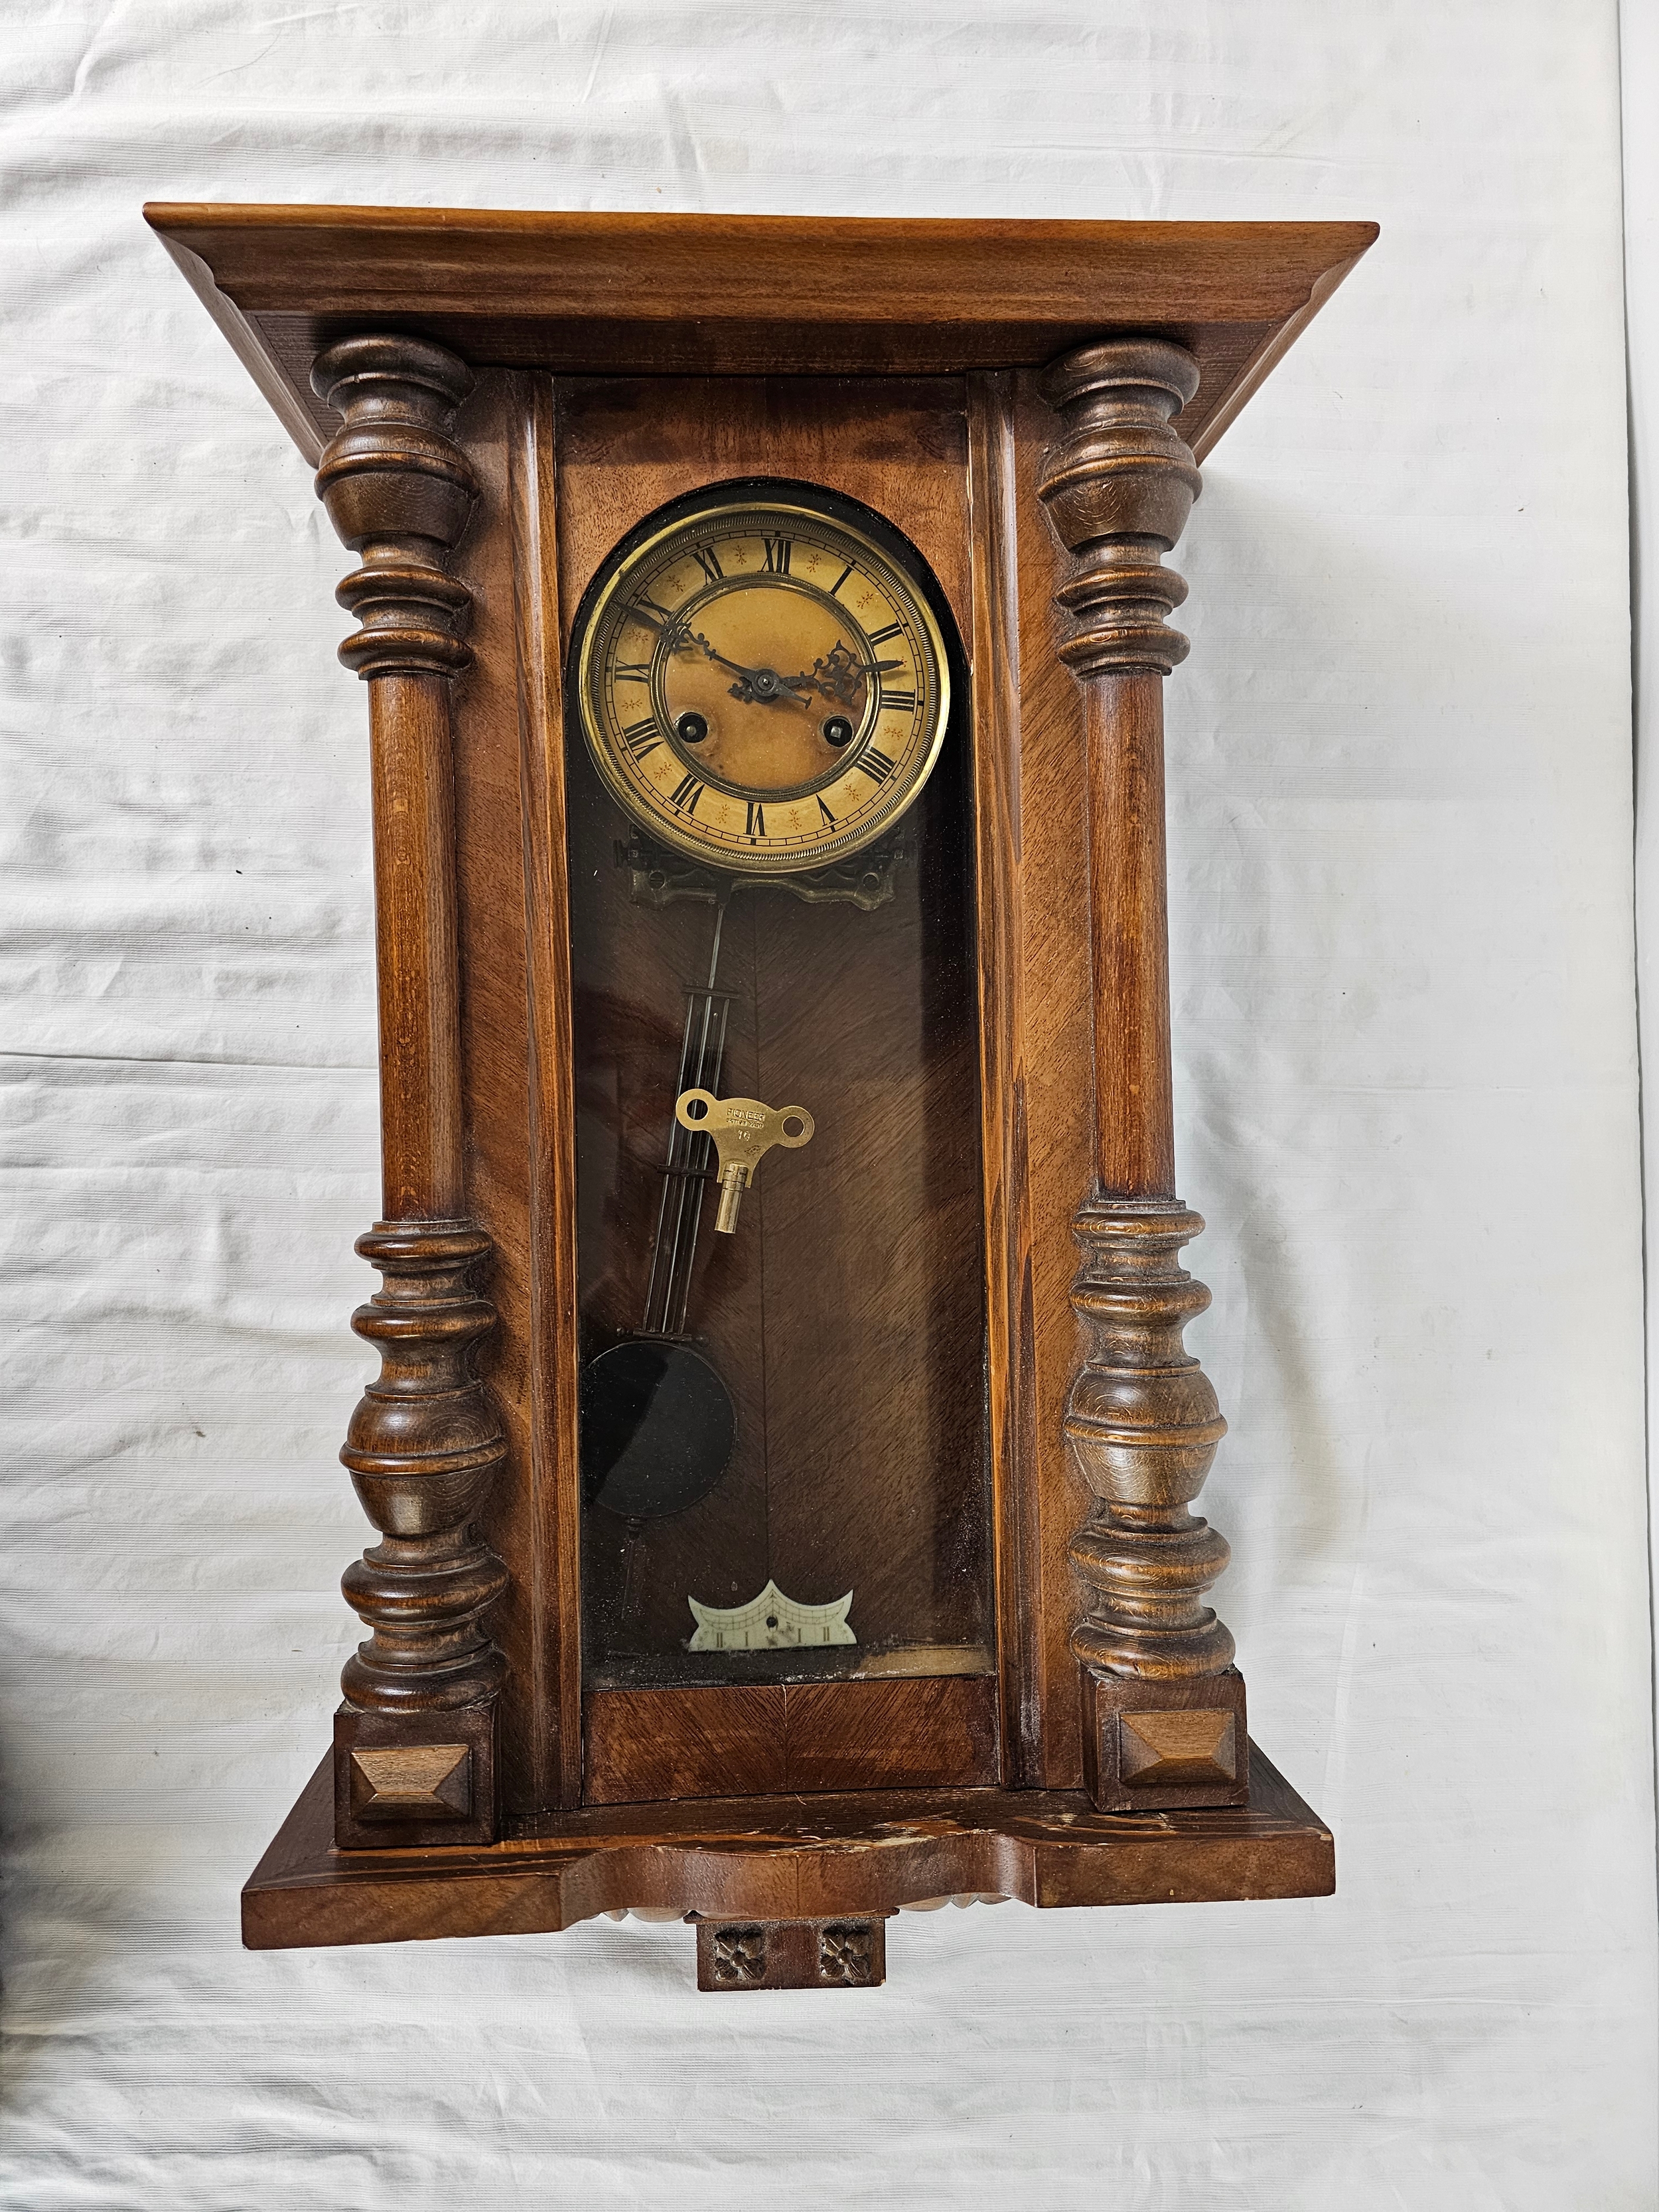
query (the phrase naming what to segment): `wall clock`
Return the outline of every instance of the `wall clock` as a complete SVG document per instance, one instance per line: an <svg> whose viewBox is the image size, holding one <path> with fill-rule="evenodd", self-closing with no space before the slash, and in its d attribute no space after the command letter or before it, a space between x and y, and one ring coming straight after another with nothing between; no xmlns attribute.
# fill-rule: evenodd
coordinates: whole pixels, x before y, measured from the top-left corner
<svg viewBox="0 0 1659 2212"><path fill-rule="evenodd" d="M957 1896L1078 1905L1321 1893L1333 1885L1331 1836L1250 1741L1233 1640L1208 1601L1228 1547L1193 1508L1226 1425L1181 1332L1209 1298L1181 1263L1202 1221L1176 1194L1164 877L1162 684L1187 647L1167 619L1186 588L1170 566L1210 445L1375 235L1372 225L890 222L217 206L151 208L148 216L304 453L356 567L339 591L360 625L341 649L369 691L380 997L382 1213L357 1247L383 1279L353 1323L382 1356L342 1452L376 1535L343 1585L370 1633L346 1668L333 1747L244 1892L244 1940L268 1947L556 1929L605 1911L692 1920L703 1988L872 1986L893 1913Z"/></svg>

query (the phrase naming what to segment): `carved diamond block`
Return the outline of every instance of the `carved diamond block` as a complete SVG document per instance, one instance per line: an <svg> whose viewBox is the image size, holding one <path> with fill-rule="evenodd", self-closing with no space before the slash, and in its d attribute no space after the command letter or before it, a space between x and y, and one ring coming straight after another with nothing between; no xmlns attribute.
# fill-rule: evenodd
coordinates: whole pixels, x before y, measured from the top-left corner
<svg viewBox="0 0 1659 2212"><path fill-rule="evenodd" d="M1121 1771L1125 1781L1136 1784L1177 1782L1237 1782L1236 1729L1231 1711L1218 1710L1120 1715L1120 1747Z"/></svg>
<svg viewBox="0 0 1659 2212"><path fill-rule="evenodd" d="M1249 1751L1243 1677L1231 1666L1217 1674L1185 1680L1146 1680L1085 1669L1085 1783L1097 1807L1107 1811L1166 1811L1244 1804L1249 1795Z"/></svg>
<svg viewBox="0 0 1659 2212"><path fill-rule="evenodd" d="M351 1753L354 1808L358 1819L464 1816L471 1811L470 1746L463 1743L356 1750Z"/></svg>
<svg viewBox="0 0 1659 2212"><path fill-rule="evenodd" d="M335 1723L336 1843L343 1850L483 1844L492 1841L496 1709L492 1705L445 1711L365 1714L346 1705L337 1710Z"/></svg>

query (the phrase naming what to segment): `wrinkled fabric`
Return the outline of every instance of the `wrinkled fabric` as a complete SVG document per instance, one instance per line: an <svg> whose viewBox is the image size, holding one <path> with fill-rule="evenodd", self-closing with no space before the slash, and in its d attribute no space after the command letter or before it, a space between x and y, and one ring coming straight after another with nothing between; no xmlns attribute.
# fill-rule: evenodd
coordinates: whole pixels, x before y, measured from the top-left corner
<svg viewBox="0 0 1659 2212"><path fill-rule="evenodd" d="M1654 2203L1651 1784L1629 856L1631 792L1616 20L1607 0L65 0L0 9L3 257L5 1615L0 1679L9 1861L2 2204L11 2212L1032 2207L1034 2212L1598 2212ZM1377 218L1380 242L1231 428L1175 562L1194 644L1169 688L1173 972L1182 1193L1210 1218L1189 1257L1216 1305L1193 1333L1231 1422L1204 1509L1234 1547L1218 1594L1250 1684L1253 1731L1338 1836L1334 1899L1039 1914L1018 1905L895 1923L884 1991L698 1996L689 1930L625 1922L555 1936L252 1955L237 1946L236 1892L324 1748L355 1625L338 1572L365 1540L335 1455L365 1361L345 1318L370 1280L350 1253L377 1205L370 887L361 688L334 664L342 571L305 465L137 214L144 198L1158 218Z"/></svg>

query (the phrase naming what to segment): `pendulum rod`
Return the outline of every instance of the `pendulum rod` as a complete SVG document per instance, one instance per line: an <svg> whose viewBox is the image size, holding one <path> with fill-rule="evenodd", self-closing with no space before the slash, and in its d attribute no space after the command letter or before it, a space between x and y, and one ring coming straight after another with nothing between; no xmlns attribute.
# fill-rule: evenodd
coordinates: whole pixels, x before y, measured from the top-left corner
<svg viewBox="0 0 1659 2212"><path fill-rule="evenodd" d="M686 1129L672 1114L667 1148L661 1169L662 1185L641 1335L678 1337L684 1334L698 1232L708 1172L710 1141L706 1131ZM732 886L723 886L716 903L713 940L706 984L689 990L676 1099L694 1087L718 1092L732 997L716 990L724 920Z"/></svg>

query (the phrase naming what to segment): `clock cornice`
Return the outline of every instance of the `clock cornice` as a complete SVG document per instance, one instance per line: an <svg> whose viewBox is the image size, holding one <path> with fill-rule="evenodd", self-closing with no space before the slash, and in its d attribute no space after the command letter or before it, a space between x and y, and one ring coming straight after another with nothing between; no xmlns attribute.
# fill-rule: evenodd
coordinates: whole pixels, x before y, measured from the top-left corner
<svg viewBox="0 0 1659 2212"><path fill-rule="evenodd" d="M540 367L564 374L929 374L1040 365L1117 329L1182 345L1199 364L1199 391L1182 415L1182 434L1200 460L1379 233L1372 222L1243 222L936 219L153 203L144 215L312 465L339 423L308 384L311 362L334 337L380 328L416 333L450 346L474 366Z"/></svg>

